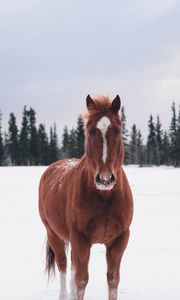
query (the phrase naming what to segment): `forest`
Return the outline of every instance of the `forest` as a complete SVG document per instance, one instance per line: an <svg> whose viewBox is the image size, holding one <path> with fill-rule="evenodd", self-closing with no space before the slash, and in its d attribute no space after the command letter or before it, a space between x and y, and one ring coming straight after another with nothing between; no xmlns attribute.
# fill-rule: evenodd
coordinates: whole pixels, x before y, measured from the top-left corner
<svg viewBox="0 0 180 300"><path fill-rule="evenodd" d="M57 134L57 130L55 122L50 128L49 134L46 131L45 124L37 124L35 109L24 106L22 117L21 128L19 129L17 125L16 117L13 112L9 114L8 131L4 133L1 126L3 115L0 111L0 166L24 166L47 165L59 159L74 157L79 158L84 154L84 141L85 137L83 121L80 116L77 119L76 126L70 129L65 125L63 129L63 133L60 139ZM163 130L159 114L155 119L151 114L147 123L148 129L148 133L145 143L140 130L134 123L129 131L127 129L127 119L124 106L121 111L122 135L125 149L124 164L133 164L141 166L152 165L160 166L161 165L171 165L175 167L180 166L180 106L178 112L174 101L171 107L171 118L168 130Z"/></svg>

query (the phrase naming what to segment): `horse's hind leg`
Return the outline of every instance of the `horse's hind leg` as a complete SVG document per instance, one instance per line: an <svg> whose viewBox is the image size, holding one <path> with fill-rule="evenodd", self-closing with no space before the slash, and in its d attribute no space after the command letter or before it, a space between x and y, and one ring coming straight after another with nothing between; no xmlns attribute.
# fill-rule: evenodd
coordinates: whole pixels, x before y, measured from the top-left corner
<svg viewBox="0 0 180 300"><path fill-rule="evenodd" d="M66 285L66 271L67 265L66 250L66 246L65 242L58 237L54 232L48 229L48 244L49 246L52 250L55 256L55 260L57 264L59 272L60 272L60 295L59 299L62 300L66 300L68 299L68 295Z"/></svg>

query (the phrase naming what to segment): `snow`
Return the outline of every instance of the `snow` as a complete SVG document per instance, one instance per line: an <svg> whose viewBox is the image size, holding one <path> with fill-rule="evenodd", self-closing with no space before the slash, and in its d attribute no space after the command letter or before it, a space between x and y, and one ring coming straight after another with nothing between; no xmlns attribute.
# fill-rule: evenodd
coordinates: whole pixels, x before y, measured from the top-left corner
<svg viewBox="0 0 180 300"><path fill-rule="evenodd" d="M180 169L167 167L151 168L126 167L126 172L132 187L134 196L135 208L133 223L131 227L131 235L129 244L123 258L121 270L121 281L119 289L119 300L180 300L180 294L180 180ZM57 273L56 278L48 284L47 276L44 272L45 252L45 231L38 214L38 184L45 167L6 167L0 169L0 294L0 300L58 300L59 290L59 274ZM89 300L102 299L107 299L105 250L103 245L94 245L91 252L90 268L90 279L86 290L85 299ZM67 280L70 281L70 267Z"/></svg>
<svg viewBox="0 0 180 300"><path fill-rule="evenodd" d="M61 168L61 172L59 176L58 181L61 188L62 183L64 179L64 178L71 169L76 167L77 163L78 163L77 159L69 159L65 160L62 164L61 162L60 164L56 166L56 171L60 172L59 171L59 168ZM54 179L51 183L51 188L52 190L55 186L54 183Z"/></svg>

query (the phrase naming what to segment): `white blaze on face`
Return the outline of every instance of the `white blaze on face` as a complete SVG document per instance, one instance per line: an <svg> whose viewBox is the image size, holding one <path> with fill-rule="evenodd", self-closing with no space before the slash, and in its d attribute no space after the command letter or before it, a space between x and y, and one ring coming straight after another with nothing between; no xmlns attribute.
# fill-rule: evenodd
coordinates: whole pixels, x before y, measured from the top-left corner
<svg viewBox="0 0 180 300"><path fill-rule="evenodd" d="M101 132L103 140L103 152L102 157L104 164L106 163L107 155L107 142L106 135L108 128L111 124L111 122L109 118L105 116L101 118L97 123L97 127Z"/></svg>

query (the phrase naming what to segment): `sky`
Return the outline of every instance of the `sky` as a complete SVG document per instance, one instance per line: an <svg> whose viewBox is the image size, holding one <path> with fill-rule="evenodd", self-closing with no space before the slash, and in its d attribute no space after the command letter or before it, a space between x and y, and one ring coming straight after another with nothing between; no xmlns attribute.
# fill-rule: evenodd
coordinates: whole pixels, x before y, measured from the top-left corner
<svg viewBox="0 0 180 300"><path fill-rule="evenodd" d="M76 125L77 116L86 111L85 100L88 93L93 97L100 94L107 95L112 99L119 93L126 113L129 132L134 122L141 129L145 141L147 133L147 124L150 114L154 115L154 120L159 113L164 130L169 128L171 113L171 105L174 100L178 108L180 101L180 1L174 0L78 0L0 0L0 109L3 113L2 120L2 128L6 131L10 112L14 112L17 118L18 127L20 125L24 105L34 108L37 113L37 124L44 123L47 129L56 121L58 133L62 133L64 125L71 127Z"/></svg>

